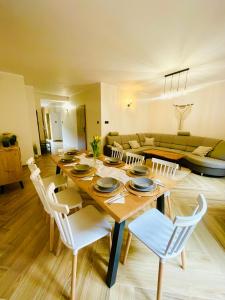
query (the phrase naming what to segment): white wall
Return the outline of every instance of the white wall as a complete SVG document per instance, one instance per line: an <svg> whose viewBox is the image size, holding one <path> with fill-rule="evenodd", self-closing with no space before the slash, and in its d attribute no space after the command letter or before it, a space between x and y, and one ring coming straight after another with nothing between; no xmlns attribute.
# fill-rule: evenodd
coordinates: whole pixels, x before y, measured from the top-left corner
<svg viewBox="0 0 225 300"><path fill-rule="evenodd" d="M37 123L36 112L36 106L35 99L34 88L31 86L25 86L27 102L28 102L28 106L30 123L30 128L32 136L32 145L36 145L37 147L38 155L40 155L41 154L39 136Z"/></svg>
<svg viewBox="0 0 225 300"><path fill-rule="evenodd" d="M21 150L22 162L25 165L26 160L33 155L32 141L32 137L31 122L29 115L29 109L28 100L26 96L26 91L23 76L1 72L0 73L0 134L4 132L9 132L13 133L17 135L18 141Z"/></svg>
<svg viewBox="0 0 225 300"><path fill-rule="evenodd" d="M87 124L86 122L87 140L87 148L90 149L90 143L95 135L97 135L101 136L101 96L100 85L99 83L97 84L93 84L89 86L83 91L79 93L72 96L71 99L71 103L76 106L81 105L85 105L86 107L86 118ZM99 120L99 124L97 123Z"/></svg>
<svg viewBox="0 0 225 300"><path fill-rule="evenodd" d="M205 88L188 94L178 98L167 100L157 100L149 102L150 110L150 131L153 132L177 134L178 122L173 104L181 104L194 103L192 110L184 122L183 126L183 130L190 131L192 135L202 136L225 139L225 82L212 85Z"/></svg>
<svg viewBox="0 0 225 300"><path fill-rule="evenodd" d="M150 111L150 107L148 102L141 100L136 100L135 96L130 93L129 91L123 90L114 85L107 84L105 83L101 83L101 110L102 132L102 137L106 136L110 131L117 131L121 134L125 134L141 132L145 132L150 130L150 121L149 117ZM129 108L128 103L133 102ZM109 121L109 124L105 124L105 121Z"/></svg>

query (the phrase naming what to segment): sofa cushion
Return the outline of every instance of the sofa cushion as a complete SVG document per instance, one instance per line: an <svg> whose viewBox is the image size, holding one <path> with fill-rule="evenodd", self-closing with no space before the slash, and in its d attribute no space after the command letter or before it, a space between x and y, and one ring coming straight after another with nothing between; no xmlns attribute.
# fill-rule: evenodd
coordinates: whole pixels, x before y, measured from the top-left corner
<svg viewBox="0 0 225 300"><path fill-rule="evenodd" d="M113 144L114 146L115 147L119 149L123 149L123 148L121 144L116 142L115 140Z"/></svg>
<svg viewBox="0 0 225 300"><path fill-rule="evenodd" d="M212 149L212 147L199 146L191 153L202 157L205 157Z"/></svg>
<svg viewBox="0 0 225 300"><path fill-rule="evenodd" d="M220 141L215 147L209 154L210 157L217 159L225 160L225 141Z"/></svg>
<svg viewBox="0 0 225 300"><path fill-rule="evenodd" d="M216 159L209 157L203 157L192 154L187 154L184 159L194 164L201 166L210 168L214 168L225 169L225 161Z"/></svg>
<svg viewBox="0 0 225 300"><path fill-rule="evenodd" d="M143 146L154 146L154 142L155 140L156 139L152 138L145 137L144 143L143 141L141 144Z"/></svg>
<svg viewBox="0 0 225 300"><path fill-rule="evenodd" d="M129 143L125 143L123 144L122 145L122 146L124 150L131 149L131 148Z"/></svg>
<svg viewBox="0 0 225 300"><path fill-rule="evenodd" d="M114 144L114 140L115 141L120 144L122 144L122 140L120 135L116 136L109 136L109 134L106 138L106 144L109 145L113 145Z"/></svg>
<svg viewBox="0 0 225 300"><path fill-rule="evenodd" d="M134 149L140 148L140 145L138 141L137 140L133 140L128 142L131 148Z"/></svg>

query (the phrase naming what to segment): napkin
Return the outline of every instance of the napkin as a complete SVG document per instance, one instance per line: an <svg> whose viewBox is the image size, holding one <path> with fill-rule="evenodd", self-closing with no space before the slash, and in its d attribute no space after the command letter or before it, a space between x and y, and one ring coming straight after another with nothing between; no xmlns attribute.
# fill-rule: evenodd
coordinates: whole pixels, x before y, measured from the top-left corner
<svg viewBox="0 0 225 300"><path fill-rule="evenodd" d="M120 195L121 194L119 194L115 196L111 198L110 198L105 202L110 205L113 204L124 204L125 202L125 197Z"/></svg>
<svg viewBox="0 0 225 300"><path fill-rule="evenodd" d="M130 180L129 176L127 176L125 171L120 169L111 167L107 167L103 165L97 169L97 173L96 174L101 177L111 177L116 179L120 181L125 184L126 182Z"/></svg>

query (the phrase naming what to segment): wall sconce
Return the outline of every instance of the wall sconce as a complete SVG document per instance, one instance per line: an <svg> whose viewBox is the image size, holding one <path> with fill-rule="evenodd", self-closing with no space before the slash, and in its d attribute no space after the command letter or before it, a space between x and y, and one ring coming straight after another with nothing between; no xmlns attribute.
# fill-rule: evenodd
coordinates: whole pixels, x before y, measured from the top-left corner
<svg viewBox="0 0 225 300"><path fill-rule="evenodd" d="M127 104L128 109L130 106L131 108L132 102L132 101L129 101Z"/></svg>
<svg viewBox="0 0 225 300"><path fill-rule="evenodd" d="M65 109L67 113L71 110L73 109L73 107L70 102L66 102L68 103L65 103L64 108Z"/></svg>

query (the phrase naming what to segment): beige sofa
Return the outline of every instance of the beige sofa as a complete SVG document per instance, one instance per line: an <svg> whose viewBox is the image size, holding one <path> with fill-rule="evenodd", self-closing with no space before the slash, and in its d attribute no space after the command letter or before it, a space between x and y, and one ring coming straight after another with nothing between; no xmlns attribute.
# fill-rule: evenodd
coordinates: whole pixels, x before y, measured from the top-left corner
<svg viewBox="0 0 225 300"><path fill-rule="evenodd" d="M225 141L223 140L203 137L193 136L184 136L167 134L149 133L137 133L139 134L123 135L108 135L106 138L106 144L104 148L104 152L107 156L111 154L111 147L115 141L122 145L125 152L129 151L134 153L141 154L148 149L159 149L174 152L181 153L185 155L183 159L179 163L190 168L192 170L198 173L202 173L206 175L217 176L225 176ZM202 157L192 154L192 151L199 146L203 146L212 147L213 149L206 157ZM145 137L154 137L154 146L144 146ZM132 140L139 141L140 147L136 149L131 149L128 141Z"/></svg>

